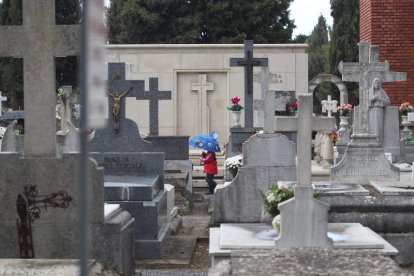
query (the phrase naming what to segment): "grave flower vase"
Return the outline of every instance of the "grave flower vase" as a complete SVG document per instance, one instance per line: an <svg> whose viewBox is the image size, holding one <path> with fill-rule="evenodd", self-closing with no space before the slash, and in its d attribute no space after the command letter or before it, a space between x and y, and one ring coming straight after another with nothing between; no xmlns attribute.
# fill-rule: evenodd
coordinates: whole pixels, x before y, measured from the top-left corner
<svg viewBox="0 0 414 276"><path fill-rule="evenodd" d="M240 125L241 111L231 111L233 123L233 127L238 127L242 125Z"/></svg>
<svg viewBox="0 0 414 276"><path fill-rule="evenodd" d="M408 120L408 116L401 115L403 116L401 116L402 120L402 126L404 127L403 132L410 132L410 129L407 127L410 126L410 122Z"/></svg>
<svg viewBox="0 0 414 276"><path fill-rule="evenodd" d="M340 127L339 131L340 133L344 132L348 129L349 123L349 121L350 117L346 116L340 116L340 121L339 125Z"/></svg>

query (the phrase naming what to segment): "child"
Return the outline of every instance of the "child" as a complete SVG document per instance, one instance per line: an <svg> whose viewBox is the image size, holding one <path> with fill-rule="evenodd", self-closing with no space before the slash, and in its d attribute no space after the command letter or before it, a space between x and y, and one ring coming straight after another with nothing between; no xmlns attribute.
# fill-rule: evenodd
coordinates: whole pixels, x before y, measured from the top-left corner
<svg viewBox="0 0 414 276"><path fill-rule="evenodd" d="M214 180L214 175L218 173L218 170L215 152L207 151L207 153L203 151L203 152L200 158L201 161L204 165L204 173L206 173L205 179L208 185L209 190L207 194L213 194L217 184Z"/></svg>

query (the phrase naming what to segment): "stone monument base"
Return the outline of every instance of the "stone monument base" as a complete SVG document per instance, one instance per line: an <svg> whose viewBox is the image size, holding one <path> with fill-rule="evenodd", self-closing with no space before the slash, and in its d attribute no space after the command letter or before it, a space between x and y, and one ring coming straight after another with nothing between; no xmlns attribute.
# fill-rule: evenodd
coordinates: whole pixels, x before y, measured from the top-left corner
<svg viewBox="0 0 414 276"><path fill-rule="evenodd" d="M331 182L349 182L361 184L369 183L370 180L399 180L399 169L391 164L386 158L383 148L379 143L376 135L370 134L353 134L351 141L348 145L343 158L339 163L331 168L330 179Z"/></svg>

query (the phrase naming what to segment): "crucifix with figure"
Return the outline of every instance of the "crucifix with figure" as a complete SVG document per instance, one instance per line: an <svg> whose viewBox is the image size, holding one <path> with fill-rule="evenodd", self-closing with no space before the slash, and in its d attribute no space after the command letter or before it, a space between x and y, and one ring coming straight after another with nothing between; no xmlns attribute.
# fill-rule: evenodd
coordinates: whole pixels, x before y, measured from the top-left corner
<svg viewBox="0 0 414 276"><path fill-rule="evenodd" d="M265 120L265 127L268 132L273 133L275 129L278 131L297 131L297 184L295 187L295 195L293 199L281 203L278 207L281 212L281 232L279 237L276 241L276 248L305 247L311 247L332 248L332 243L327 236L327 223L329 205L313 198L313 189L311 185L311 151L312 131L329 130L334 130L335 126L335 118L319 117L313 117L312 114L313 107L312 102L312 95L298 95L298 115L294 117L273 116L272 124L268 125L271 120ZM270 104L267 104L265 114L271 114L275 112L270 109ZM274 91L267 91L267 98L274 98Z"/></svg>
<svg viewBox="0 0 414 276"><path fill-rule="evenodd" d="M23 10L23 26L0 26L0 57L23 57L25 124L24 155L31 157L41 156L56 157L56 134L55 101L49 99L56 98L55 75L55 65L54 58L58 56L72 56L79 55L80 49L80 25L55 25L55 0L23 0L22 4Z"/></svg>
<svg viewBox="0 0 414 276"><path fill-rule="evenodd" d="M139 95L139 91L144 91L144 81L140 80L125 80L125 63L108 63L108 109L111 115L114 122L114 131L117 133L122 126L122 122L125 117L125 97L136 97Z"/></svg>
<svg viewBox="0 0 414 276"><path fill-rule="evenodd" d="M158 91L158 78L149 78L149 91L145 91L138 93L136 99L139 100L149 100L149 126L150 130L149 134L152 135L157 136L159 132L159 105L158 100L171 100L171 91Z"/></svg>
<svg viewBox="0 0 414 276"><path fill-rule="evenodd" d="M246 40L244 43L244 58L230 58L230 67L244 67L244 85L245 107L245 128L253 128L253 67L264 67L268 66L268 58L253 58L253 40Z"/></svg>

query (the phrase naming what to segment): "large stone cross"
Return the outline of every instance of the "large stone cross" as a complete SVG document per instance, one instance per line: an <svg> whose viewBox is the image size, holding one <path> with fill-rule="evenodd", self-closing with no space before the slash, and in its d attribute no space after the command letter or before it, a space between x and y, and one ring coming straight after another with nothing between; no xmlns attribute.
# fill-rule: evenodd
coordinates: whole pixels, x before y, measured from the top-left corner
<svg viewBox="0 0 414 276"><path fill-rule="evenodd" d="M368 92L373 78L376 77L380 78L382 82L393 82L406 80L406 73L398 72L389 72L389 64L387 61L383 62L379 62L379 47L376 45L370 45L365 42L359 42L359 62L353 62L345 63L341 61L338 67L342 75L342 81L357 82L359 83L359 129L360 133L370 133L369 124L369 94Z"/></svg>
<svg viewBox="0 0 414 276"><path fill-rule="evenodd" d="M268 66L268 58L253 58L253 40L246 40L244 44L244 58L230 58L230 66L233 67L238 66L244 67L244 83L245 89L244 93L245 99L245 128L253 128L253 67L263 67Z"/></svg>
<svg viewBox="0 0 414 276"><path fill-rule="evenodd" d="M136 98L139 100L149 100L149 112L150 116L149 121L150 135L153 135L157 136L159 132L159 128L158 124L159 120L159 109L158 100L171 100L171 91L158 91L158 78L149 78L149 91L140 92Z"/></svg>
<svg viewBox="0 0 414 276"><path fill-rule="evenodd" d="M125 63L108 63L108 80L107 84L108 90L108 107L109 113L112 118L114 122L114 130L116 131L122 126L122 122L125 117L125 97L136 97L144 91L144 80L125 80Z"/></svg>
<svg viewBox="0 0 414 276"><path fill-rule="evenodd" d="M295 188L295 198L279 204L282 219L280 236L276 241L276 248L307 247L313 247L332 248L332 243L327 236L327 219L329 206L313 198L313 189L311 185L311 139L312 131L327 130L333 130L335 126L335 118L319 117L316 118L312 116L312 95L298 95L298 116L292 117L274 117L275 123L277 131L297 131L297 184Z"/></svg>
<svg viewBox="0 0 414 276"><path fill-rule="evenodd" d="M266 96L266 91L269 90L269 84L274 83L280 83L282 82L281 77L281 75L277 74L273 74L270 72L268 67L262 67L260 72L258 74L254 74L253 78L254 82L256 82L260 84L261 90L261 99L259 100L254 100L254 102L253 109L257 111L256 122L256 127L263 127L264 125L264 107L263 109L264 104L264 100Z"/></svg>
<svg viewBox="0 0 414 276"><path fill-rule="evenodd" d="M0 47L0 56L23 57L24 61L24 90L25 124L24 155L31 157L56 157L56 127L55 108L56 98L55 75L55 66L54 57L59 56L79 55L80 47L80 25L55 25L55 0L23 0L23 26L0 26L0 33L1 40Z"/></svg>
<svg viewBox="0 0 414 276"><path fill-rule="evenodd" d="M193 91L197 91L198 95L198 112L200 113L198 116L198 125L197 123L198 130L197 130L199 134L206 134L206 135L210 133L209 126L209 110L207 102L207 91L214 91L214 83L210 82L207 82L207 74L198 74L198 83L192 83L191 90Z"/></svg>
<svg viewBox="0 0 414 276"><path fill-rule="evenodd" d="M2 105L2 103L5 101L7 101L7 97L3 97L2 94L1 90L0 93L0 117L2 113L2 108L3 110Z"/></svg>

